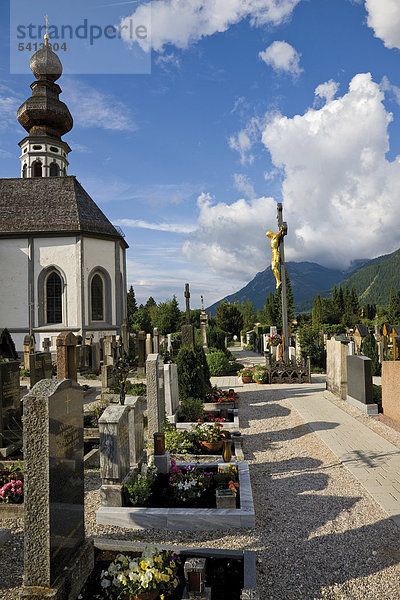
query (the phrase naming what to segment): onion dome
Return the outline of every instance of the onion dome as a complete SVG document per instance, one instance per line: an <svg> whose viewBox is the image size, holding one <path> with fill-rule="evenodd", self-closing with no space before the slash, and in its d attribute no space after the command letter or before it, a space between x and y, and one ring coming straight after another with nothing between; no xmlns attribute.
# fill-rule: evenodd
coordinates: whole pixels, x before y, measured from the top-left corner
<svg viewBox="0 0 400 600"><path fill-rule="evenodd" d="M31 136L49 136L59 139L73 128L73 120L67 106L59 100L59 94L63 91L55 81L62 75L62 65L60 60L47 44L31 57L30 67L37 80L31 84L32 94L18 109L17 116L19 122Z"/></svg>
<svg viewBox="0 0 400 600"><path fill-rule="evenodd" d="M31 58L30 63L30 67L37 80L47 79L54 82L61 76L63 71L61 62L59 58L50 48L47 43L43 48L36 52Z"/></svg>

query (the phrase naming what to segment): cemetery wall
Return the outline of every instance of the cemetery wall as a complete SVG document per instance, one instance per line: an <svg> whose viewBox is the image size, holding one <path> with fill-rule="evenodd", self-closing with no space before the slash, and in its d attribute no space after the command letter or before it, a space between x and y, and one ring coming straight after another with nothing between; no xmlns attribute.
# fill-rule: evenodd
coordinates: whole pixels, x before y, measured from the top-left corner
<svg viewBox="0 0 400 600"><path fill-rule="evenodd" d="M333 339L327 341L327 360L326 375L327 389L344 400L347 398L347 365L346 361L348 353L348 345L332 338Z"/></svg>
<svg viewBox="0 0 400 600"><path fill-rule="evenodd" d="M395 421L400 422L400 401L399 397L400 385L400 361L383 361L382 366L382 406L384 414Z"/></svg>

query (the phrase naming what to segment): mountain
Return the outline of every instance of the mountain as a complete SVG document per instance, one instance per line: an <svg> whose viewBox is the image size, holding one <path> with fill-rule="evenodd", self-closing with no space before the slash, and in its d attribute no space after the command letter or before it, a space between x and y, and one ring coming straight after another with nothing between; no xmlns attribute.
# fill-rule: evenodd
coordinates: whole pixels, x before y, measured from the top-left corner
<svg viewBox="0 0 400 600"><path fill-rule="evenodd" d="M291 283L295 306L296 311L310 310L314 299L317 294L329 294L329 290L338 282L344 279L348 272L344 270L332 269L324 267L316 263L308 262L287 262L286 266ZM247 285L237 292L226 297L207 308L214 316L217 306L224 300L231 302L246 302L249 298L252 302L255 309L263 309L265 304L266 299L270 292L275 293L276 285L276 281L270 266L265 270L258 273Z"/></svg>
<svg viewBox="0 0 400 600"><path fill-rule="evenodd" d="M341 282L342 287L348 284L350 287L354 285L360 300L360 304L374 303L381 305L387 305L389 301L390 289L393 284L396 293L400 288L400 249L392 253L370 260L360 267L355 270Z"/></svg>

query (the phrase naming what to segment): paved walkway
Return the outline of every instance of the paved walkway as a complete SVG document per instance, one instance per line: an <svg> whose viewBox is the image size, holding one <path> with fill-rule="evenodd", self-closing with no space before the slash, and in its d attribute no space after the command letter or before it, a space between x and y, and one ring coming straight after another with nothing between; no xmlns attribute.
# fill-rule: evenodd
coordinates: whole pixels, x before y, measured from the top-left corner
<svg viewBox="0 0 400 600"><path fill-rule="evenodd" d="M325 391L325 383L318 376L318 383L288 386L279 386L281 393L291 404L309 426L331 450L341 462L365 488L385 511L396 523L400 528L400 450L395 446L347 413L329 400L329 393ZM242 363L240 350L236 348L232 350ZM251 361L250 353L246 351L246 362ZM255 358L260 357L254 353Z"/></svg>

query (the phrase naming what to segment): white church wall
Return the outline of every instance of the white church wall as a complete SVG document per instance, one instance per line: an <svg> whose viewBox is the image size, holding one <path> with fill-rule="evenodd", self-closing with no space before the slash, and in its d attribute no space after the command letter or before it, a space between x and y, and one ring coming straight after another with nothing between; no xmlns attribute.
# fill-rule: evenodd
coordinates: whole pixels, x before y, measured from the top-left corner
<svg viewBox="0 0 400 600"><path fill-rule="evenodd" d="M0 318L0 328L23 328L28 327L28 239L0 239L0 287L1 291ZM12 335L14 340L15 334Z"/></svg>
<svg viewBox="0 0 400 600"><path fill-rule="evenodd" d="M36 325L38 324L39 297L38 282L38 278L42 270L52 266L58 267L65 276L66 282L65 293L65 298L63 306L63 326L75 328L80 326L80 316L79 312L80 300L80 279L78 275L80 273L79 262L80 255L75 236L65 237L43 238L36 238L34 246L34 257L35 289Z"/></svg>
<svg viewBox="0 0 400 600"><path fill-rule="evenodd" d="M111 280L111 321L114 325L116 321L116 305L115 282L115 242L112 240L83 237L83 244L84 279L85 293L85 306L84 313L85 325L88 325L90 321L89 314L89 277L94 268L100 267L104 269L108 274Z"/></svg>

